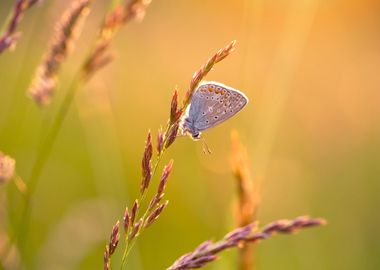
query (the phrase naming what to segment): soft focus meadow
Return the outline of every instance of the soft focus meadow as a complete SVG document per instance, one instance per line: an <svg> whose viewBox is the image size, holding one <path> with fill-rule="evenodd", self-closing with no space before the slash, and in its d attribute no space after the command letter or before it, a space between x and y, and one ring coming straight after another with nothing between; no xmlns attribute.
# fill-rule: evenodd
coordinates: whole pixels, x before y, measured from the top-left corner
<svg viewBox="0 0 380 270"><path fill-rule="evenodd" d="M293 236L278 236L253 247L255 269L380 269L380 220L378 216L380 200L380 2L376 0L350 1L337 0L233 1L202 0L160 1L153 0L147 9L144 20L128 22L115 37L109 50L113 55L113 61L99 71L77 92L44 167L33 196L28 237L22 256L27 261L25 269L101 269L103 265L103 251L116 220L121 220L126 206L132 207L134 199L140 195L141 161L148 130L152 132L154 146L158 130L168 119L173 90L177 87L182 100L193 74L214 53L232 40L237 40L235 51L216 66L205 79L218 81L243 91L250 99L249 104L232 119L202 134L213 154L203 154L202 143L181 136L166 152L152 185L156 186L164 164L173 158L174 164L164 196L170 202L157 221L140 236L128 258L126 269L167 269L179 256L191 251L206 239L217 240L236 227L237 188L232 166L231 130L236 130L247 150L248 165L255 188L259 188L260 203L255 217L263 225L275 220L306 215L325 218L328 222L326 226L301 232ZM37 106L27 92L54 31L54 25L68 6L70 1L46 0L27 11L17 30L21 35L15 47L0 54L0 151L16 160L17 177L27 183L39 149L72 81L96 39L106 11L112 1L94 1L74 49L62 65L56 92L49 107ZM13 183L0 184L0 251L6 244L8 239L19 223L23 201L22 196ZM236 249L222 253L219 260L208 265L205 269L237 269ZM0 4L0 26L4 23L16 1L2 0ZM19 253L13 248L8 257L9 265L19 265ZM112 260L114 270L119 268L123 248L119 247Z"/></svg>

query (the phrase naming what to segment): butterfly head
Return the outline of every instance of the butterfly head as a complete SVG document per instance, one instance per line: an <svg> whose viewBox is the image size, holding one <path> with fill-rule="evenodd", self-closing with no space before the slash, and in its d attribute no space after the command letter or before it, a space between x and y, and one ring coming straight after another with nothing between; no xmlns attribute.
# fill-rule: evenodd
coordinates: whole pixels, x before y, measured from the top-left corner
<svg viewBox="0 0 380 270"><path fill-rule="evenodd" d="M196 132L194 133L190 133L193 140L197 141L201 139L201 133L200 132Z"/></svg>
<svg viewBox="0 0 380 270"><path fill-rule="evenodd" d="M187 134L191 136L192 139L196 141L200 140L201 136L201 132L196 128L195 129L194 120L187 116L186 115L183 119L182 123L180 125L183 134Z"/></svg>

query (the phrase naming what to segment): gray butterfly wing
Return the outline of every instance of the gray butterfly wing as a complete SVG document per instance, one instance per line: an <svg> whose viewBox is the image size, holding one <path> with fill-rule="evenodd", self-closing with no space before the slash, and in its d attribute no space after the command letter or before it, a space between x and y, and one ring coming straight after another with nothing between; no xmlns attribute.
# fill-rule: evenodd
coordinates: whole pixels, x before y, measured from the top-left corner
<svg viewBox="0 0 380 270"><path fill-rule="evenodd" d="M229 119L241 110L248 102L247 97L242 93L234 89L218 83L211 82L200 85L194 94L191 107L189 113L194 119L194 126L197 130L202 131L215 126Z"/></svg>

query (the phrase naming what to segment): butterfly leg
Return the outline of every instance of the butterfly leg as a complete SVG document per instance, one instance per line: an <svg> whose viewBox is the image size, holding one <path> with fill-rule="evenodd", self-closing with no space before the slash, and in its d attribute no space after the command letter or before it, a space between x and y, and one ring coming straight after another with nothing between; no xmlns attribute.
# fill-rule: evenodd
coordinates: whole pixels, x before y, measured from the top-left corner
<svg viewBox="0 0 380 270"><path fill-rule="evenodd" d="M212 152L210 148L208 146L204 138L202 136L202 143L203 153L206 154L212 154Z"/></svg>

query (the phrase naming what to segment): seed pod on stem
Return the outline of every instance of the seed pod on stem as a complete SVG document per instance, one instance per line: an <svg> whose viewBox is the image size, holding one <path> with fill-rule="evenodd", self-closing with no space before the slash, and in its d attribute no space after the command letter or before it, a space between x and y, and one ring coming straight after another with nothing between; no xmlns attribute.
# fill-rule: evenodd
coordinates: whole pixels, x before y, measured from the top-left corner
<svg viewBox="0 0 380 270"><path fill-rule="evenodd" d="M166 148L170 147L170 146L175 140L177 136L179 127L179 123L177 121L171 128L169 131L168 136L165 147Z"/></svg>
<svg viewBox="0 0 380 270"><path fill-rule="evenodd" d="M152 140L150 131L149 131L143 156L142 161L142 178L140 190L141 194L144 194L145 191L148 187L151 179L152 173L152 167L151 160L153 151L152 144Z"/></svg>
<svg viewBox="0 0 380 270"><path fill-rule="evenodd" d="M138 222L135 224L134 225L134 226L129 236L129 241L133 240L138 234L141 226L143 222L143 220L141 217Z"/></svg>
<svg viewBox="0 0 380 270"><path fill-rule="evenodd" d="M164 139L164 135L162 129L162 127L161 127L158 132L157 139L157 151L158 155L160 155L163 149Z"/></svg>
<svg viewBox="0 0 380 270"><path fill-rule="evenodd" d="M117 221L113 228L110 238L109 245L109 254L112 255L115 251L119 241L119 221Z"/></svg>
<svg viewBox="0 0 380 270"><path fill-rule="evenodd" d="M165 202L155 209L148 217L145 222L144 227L146 228L153 224L155 220L159 217L162 212L166 207L168 203L168 201L165 201Z"/></svg>
<svg viewBox="0 0 380 270"><path fill-rule="evenodd" d="M126 207L125 212L123 218L124 225L124 229L125 233L127 233L129 228L130 222L131 221L130 218L128 207Z"/></svg>
<svg viewBox="0 0 380 270"><path fill-rule="evenodd" d="M136 199L133 205L132 210L130 221L130 226L133 226L136 218L137 212L139 208L139 204L137 199Z"/></svg>

